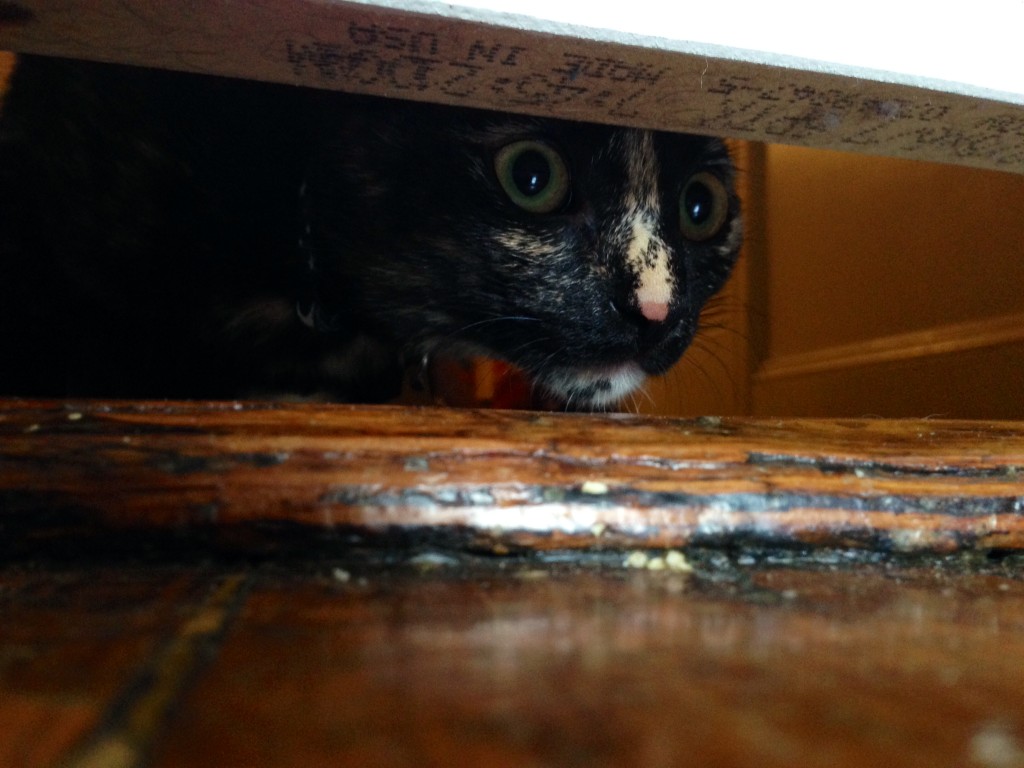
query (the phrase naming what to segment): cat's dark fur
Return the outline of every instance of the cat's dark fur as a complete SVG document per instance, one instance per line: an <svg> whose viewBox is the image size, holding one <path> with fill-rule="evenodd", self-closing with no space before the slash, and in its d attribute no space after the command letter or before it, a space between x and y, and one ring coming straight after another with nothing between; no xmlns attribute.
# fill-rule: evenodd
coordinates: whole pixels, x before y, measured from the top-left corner
<svg viewBox="0 0 1024 768"><path fill-rule="evenodd" d="M717 140L348 96L284 86L112 66L28 58L16 70L0 124L0 392L10 394L224 398L275 393L326 393L340 400L380 401L397 393L403 365L432 353L482 354L512 362L553 398L577 407L607 407L649 375L663 373L677 360L693 337L701 308L728 276L739 244L739 218L727 152ZM565 194L551 211L530 213L512 201L496 169L496 153L517 141L537 139L560 155L569 175ZM697 173L724 192L721 224L693 239L682 232L679 196ZM702 187L696 199L706 215L710 198Z"/></svg>

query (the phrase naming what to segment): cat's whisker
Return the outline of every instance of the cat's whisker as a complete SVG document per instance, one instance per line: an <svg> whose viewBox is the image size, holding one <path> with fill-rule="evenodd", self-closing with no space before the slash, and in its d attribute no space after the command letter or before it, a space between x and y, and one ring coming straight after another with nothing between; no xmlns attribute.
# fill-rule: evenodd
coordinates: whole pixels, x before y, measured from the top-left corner
<svg viewBox="0 0 1024 768"><path fill-rule="evenodd" d="M459 327L436 339L435 343L438 348L451 347L454 341L462 342L461 337L468 331L503 322L540 322L539 318L523 315L499 315L494 317L482 319ZM526 343L542 343L548 339L538 337L530 340Z"/></svg>
<svg viewBox="0 0 1024 768"><path fill-rule="evenodd" d="M652 407L656 406L656 402L652 394L651 395L649 384L645 382L638 387L634 392L643 396Z"/></svg>
<svg viewBox="0 0 1024 768"><path fill-rule="evenodd" d="M628 394L628 405L625 403L621 403L625 412L634 415L639 415L639 404L635 390Z"/></svg>
<svg viewBox="0 0 1024 768"><path fill-rule="evenodd" d="M696 371L709 389L713 394L718 395L721 393L718 387L718 382L706 369L703 365L691 356L683 357L683 364L688 366L692 370ZM704 350L715 359L718 360L716 356L708 350Z"/></svg>
<svg viewBox="0 0 1024 768"><path fill-rule="evenodd" d="M736 371L719 355L718 348L728 350L727 346L716 340L713 347L711 339L699 337L694 341L694 348L703 352L718 364L719 367L726 378L733 392L738 391L739 385L736 376Z"/></svg>
<svg viewBox="0 0 1024 768"><path fill-rule="evenodd" d="M532 347L545 344L551 342L553 339L549 336L542 337L538 337L529 340L510 350L509 351L509 357L518 357Z"/></svg>
<svg viewBox="0 0 1024 768"><path fill-rule="evenodd" d="M484 319L472 323L466 324L452 333L460 333L483 326L493 324L500 322L542 322L539 318L523 315L502 315Z"/></svg>
<svg viewBox="0 0 1024 768"><path fill-rule="evenodd" d="M575 391L569 393L564 402L563 407L563 412L569 413L573 411L573 407L572 404L574 400L576 395Z"/></svg>
<svg viewBox="0 0 1024 768"><path fill-rule="evenodd" d="M746 343L750 341L745 329L741 328L737 328L734 324L726 321L717 321L715 315L706 316L702 315L700 324L699 333L703 335L709 335L708 332L715 334L728 334L733 338Z"/></svg>

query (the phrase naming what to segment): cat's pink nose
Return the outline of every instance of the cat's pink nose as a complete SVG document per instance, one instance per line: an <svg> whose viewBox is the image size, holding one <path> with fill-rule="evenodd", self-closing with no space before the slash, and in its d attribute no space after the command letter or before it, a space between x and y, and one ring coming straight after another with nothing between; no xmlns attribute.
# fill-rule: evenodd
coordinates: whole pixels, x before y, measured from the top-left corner
<svg viewBox="0 0 1024 768"><path fill-rule="evenodd" d="M669 307L667 303L654 301L646 301L640 303L640 311L643 317L649 321L661 323L667 319L669 312Z"/></svg>

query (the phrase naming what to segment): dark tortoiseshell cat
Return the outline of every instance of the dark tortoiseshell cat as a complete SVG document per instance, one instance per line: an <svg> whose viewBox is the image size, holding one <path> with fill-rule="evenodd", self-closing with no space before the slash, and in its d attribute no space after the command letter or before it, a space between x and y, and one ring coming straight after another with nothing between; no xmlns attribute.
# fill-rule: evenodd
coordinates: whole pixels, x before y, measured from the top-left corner
<svg viewBox="0 0 1024 768"><path fill-rule="evenodd" d="M481 354L517 365L548 398L574 408L604 409L678 360L696 331L700 309L724 282L737 255L741 228L730 160L719 140L347 96L298 88L105 65L25 58L14 74L0 127L0 392L8 394L230 398L265 393L324 394L343 401L381 401L397 393L404 365L434 354Z"/></svg>

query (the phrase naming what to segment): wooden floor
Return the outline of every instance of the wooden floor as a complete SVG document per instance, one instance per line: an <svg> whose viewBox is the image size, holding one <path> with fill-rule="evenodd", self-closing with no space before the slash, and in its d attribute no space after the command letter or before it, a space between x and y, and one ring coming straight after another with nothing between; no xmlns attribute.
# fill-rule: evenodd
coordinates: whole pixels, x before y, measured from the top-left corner
<svg viewBox="0 0 1024 768"><path fill-rule="evenodd" d="M649 419L219 404L7 403L0 412L0 767L450 766L1024 766L1024 541L1021 522L1024 426L982 423L659 421Z"/></svg>
<svg viewBox="0 0 1024 768"><path fill-rule="evenodd" d="M707 561L691 575L590 565L459 563L448 556L422 556L401 566L277 565L226 567L222 564L10 566L0 572L0 724L0 765L7 766L686 766L1022 766L1024 762L1024 594L1019 562L978 573L954 567L835 566L771 567Z"/></svg>

